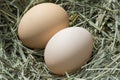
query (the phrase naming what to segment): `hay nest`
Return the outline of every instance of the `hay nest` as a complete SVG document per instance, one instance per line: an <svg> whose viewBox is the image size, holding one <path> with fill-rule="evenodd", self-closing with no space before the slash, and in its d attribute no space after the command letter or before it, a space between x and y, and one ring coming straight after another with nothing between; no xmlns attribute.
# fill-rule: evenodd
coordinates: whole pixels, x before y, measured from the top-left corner
<svg viewBox="0 0 120 80"><path fill-rule="evenodd" d="M120 1L118 0L0 0L0 79L3 80L120 80ZM82 67L82 69L74 74L71 75L67 74L66 75L61 77L50 73L46 67L46 66L43 59L43 54L44 50L32 50L27 48L23 46L17 36L17 26L22 16L28 9L37 4L39 4L43 2L53 2L60 5L65 8L69 15L70 22L70 26L81 26L85 28L92 33L92 34L94 38L94 47L93 54L88 63Z"/></svg>

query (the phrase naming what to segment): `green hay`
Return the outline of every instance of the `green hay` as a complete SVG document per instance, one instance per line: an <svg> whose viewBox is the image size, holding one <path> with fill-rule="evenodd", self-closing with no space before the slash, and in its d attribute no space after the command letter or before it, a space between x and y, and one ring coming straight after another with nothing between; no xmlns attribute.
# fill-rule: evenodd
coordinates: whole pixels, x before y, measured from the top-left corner
<svg viewBox="0 0 120 80"><path fill-rule="evenodd" d="M78 26L83 27L90 31L94 38L94 47L93 54L88 63L82 67L82 69L78 71L74 74L70 75L66 73L66 75L61 77L53 74L49 72L44 62L43 55L44 50L32 50L27 48L23 46L17 36L17 26L21 18L25 13L28 9L37 4L44 2L52 1L52 0L0 0L0 80L83 80L81 79L90 80L120 80L120 4L119 0L53 0L54 4L55 3L60 5L65 8L65 9L68 13L70 18L70 26Z"/></svg>

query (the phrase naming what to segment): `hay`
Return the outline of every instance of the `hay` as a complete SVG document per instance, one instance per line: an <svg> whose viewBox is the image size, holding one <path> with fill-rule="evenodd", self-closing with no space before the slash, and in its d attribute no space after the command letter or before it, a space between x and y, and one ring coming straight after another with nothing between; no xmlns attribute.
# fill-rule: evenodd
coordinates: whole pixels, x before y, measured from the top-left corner
<svg viewBox="0 0 120 80"><path fill-rule="evenodd" d="M81 26L85 28L91 32L94 38L94 47L93 54L88 63L88 64L84 65L81 70L72 75L66 74L65 76L61 77L50 73L47 68L45 64L44 65L43 54L44 50L32 50L27 48L23 46L17 36L17 26L23 14L31 7L42 2L47 2L53 0L0 0L0 80L78 80L82 79L89 80L120 80L120 4L119 0L67 0L54 0L54 2L60 5L65 8L65 10L69 13L70 21L70 26Z"/></svg>

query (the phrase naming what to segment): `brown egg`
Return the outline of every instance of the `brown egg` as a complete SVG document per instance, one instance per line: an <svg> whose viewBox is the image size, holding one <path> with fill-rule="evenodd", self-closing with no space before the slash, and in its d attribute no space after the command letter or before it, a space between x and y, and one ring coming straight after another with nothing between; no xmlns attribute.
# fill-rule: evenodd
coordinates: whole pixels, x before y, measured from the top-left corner
<svg viewBox="0 0 120 80"><path fill-rule="evenodd" d="M62 30L61 30L54 35L49 41L45 49L45 53L44 56L45 62L47 66L50 71L56 74L63 75L65 74L65 72L69 73L73 73L82 67L89 59L92 53L93 45L93 40L92 36L86 29L78 27L69 27L71 28L66 28Z"/></svg>
<svg viewBox="0 0 120 80"><path fill-rule="evenodd" d="M48 41L55 33L64 28L68 27L69 23L69 21L68 16L66 12L63 8L58 5L51 3L41 3L43 4L39 4L33 7L25 13L20 22L18 28L18 35L24 45L30 48L44 48L46 45Z"/></svg>

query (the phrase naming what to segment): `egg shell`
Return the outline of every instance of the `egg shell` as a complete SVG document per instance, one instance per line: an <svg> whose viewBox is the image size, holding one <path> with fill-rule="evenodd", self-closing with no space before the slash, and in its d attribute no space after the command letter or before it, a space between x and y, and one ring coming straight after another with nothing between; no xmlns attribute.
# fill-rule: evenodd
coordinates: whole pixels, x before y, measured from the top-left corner
<svg viewBox="0 0 120 80"><path fill-rule="evenodd" d="M25 13L21 19L21 20L18 27L18 35L24 45L30 48L44 48L46 45L48 41L54 34L60 30L69 26L69 21L67 13L63 8L56 4L52 3L41 3L43 4L39 4L33 7Z"/></svg>
<svg viewBox="0 0 120 80"><path fill-rule="evenodd" d="M71 27L69 28L68 28L61 30L54 35L49 41L45 49L44 57L45 61L46 64L49 70L55 74L64 75L66 71L68 73L73 73L82 67L89 59L92 53L93 45L93 40L92 36L86 29L79 27Z"/></svg>

